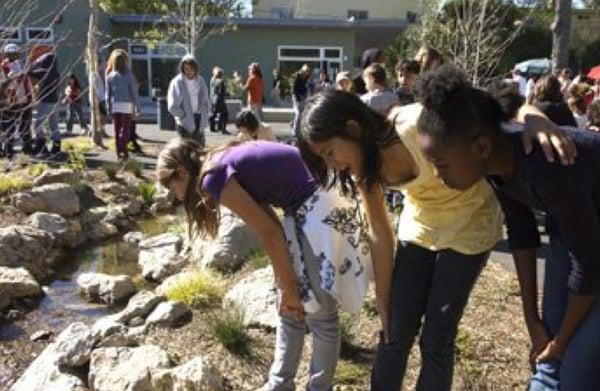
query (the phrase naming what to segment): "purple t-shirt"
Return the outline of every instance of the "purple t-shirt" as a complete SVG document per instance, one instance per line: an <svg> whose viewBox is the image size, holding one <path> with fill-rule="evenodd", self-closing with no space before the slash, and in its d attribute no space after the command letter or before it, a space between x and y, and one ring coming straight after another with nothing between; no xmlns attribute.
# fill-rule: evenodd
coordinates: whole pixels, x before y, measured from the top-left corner
<svg viewBox="0 0 600 391"><path fill-rule="evenodd" d="M317 189L317 183L305 165L297 148L288 145L263 141L256 141L242 144L231 148L220 155L214 169L204 177L202 185L203 189L210 193L218 201L222 191L229 179L233 176L255 201L261 205L269 205L282 208L287 213L292 213L306 201Z"/></svg>

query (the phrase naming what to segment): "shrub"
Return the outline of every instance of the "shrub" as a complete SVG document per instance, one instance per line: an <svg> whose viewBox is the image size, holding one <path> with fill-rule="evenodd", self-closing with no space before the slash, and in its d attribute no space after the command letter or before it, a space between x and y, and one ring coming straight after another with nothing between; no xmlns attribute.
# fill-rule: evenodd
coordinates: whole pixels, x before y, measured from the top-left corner
<svg viewBox="0 0 600 391"><path fill-rule="evenodd" d="M166 295L169 300L178 301L195 308L203 308L216 306L220 305L224 292L224 284L218 277L208 272L195 272L177 282L166 291Z"/></svg>
<svg viewBox="0 0 600 391"><path fill-rule="evenodd" d="M357 364L346 361L340 361L337 366L334 381L335 384L358 384L365 380L364 379L368 377L370 373L369 369L364 367Z"/></svg>
<svg viewBox="0 0 600 391"><path fill-rule="evenodd" d="M109 179L109 180L114 181L117 179L117 173L119 168L117 164L108 162L110 163L103 163L102 168L105 173Z"/></svg>
<svg viewBox="0 0 600 391"><path fill-rule="evenodd" d="M249 258L249 262L252 267L254 270L258 270L267 267L270 263L270 259L268 255L261 249L256 249L250 254Z"/></svg>
<svg viewBox="0 0 600 391"><path fill-rule="evenodd" d="M228 350L236 354L247 354L249 351L249 346L250 338L247 333L246 327L244 323L244 316L242 310L235 308L228 308L226 311L218 316L212 316L210 319L210 327L214 337L218 341Z"/></svg>
<svg viewBox="0 0 600 391"><path fill-rule="evenodd" d="M42 163L37 163L39 164L34 164L30 166L29 165L28 171L29 175L33 177L37 177L41 175L49 169L49 165Z"/></svg>
<svg viewBox="0 0 600 391"><path fill-rule="evenodd" d="M139 183L138 187L138 191L145 204L149 206L153 203L156 192L156 187L154 183L143 181Z"/></svg>
<svg viewBox="0 0 600 391"><path fill-rule="evenodd" d="M32 186L32 182L24 178L20 175L10 174L6 174L4 175L0 175L0 196L3 196L26 189L31 188Z"/></svg>

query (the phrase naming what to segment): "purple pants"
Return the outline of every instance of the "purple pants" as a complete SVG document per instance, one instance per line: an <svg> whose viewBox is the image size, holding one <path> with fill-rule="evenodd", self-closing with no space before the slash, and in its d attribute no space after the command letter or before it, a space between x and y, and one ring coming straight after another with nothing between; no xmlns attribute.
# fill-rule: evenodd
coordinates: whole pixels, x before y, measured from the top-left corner
<svg viewBox="0 0 600 391"><path fill-rule="evenodd" d="M116 141L116 148L117 156L120 157L128 158L128 143L130 138L130 134L132 118L132 114L120 113L113 113L113 117L114 129Z"/></svg>

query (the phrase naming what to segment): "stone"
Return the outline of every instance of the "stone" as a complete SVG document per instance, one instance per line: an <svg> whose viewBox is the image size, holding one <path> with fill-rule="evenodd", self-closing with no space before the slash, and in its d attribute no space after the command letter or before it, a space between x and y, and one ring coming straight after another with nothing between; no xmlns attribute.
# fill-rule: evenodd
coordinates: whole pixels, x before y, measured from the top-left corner
<svg viewBox="0 0 600 391"><path fill-rule="evenodd" d="M144 318L140 317L141 316L136 316L128 322L128 326L133 328L138 327L144 325L145 321Z"/></svg>
<svg viewBox="0 0 600 391"><path fill-rule="evenodd" d="M218 370L216 365L209 360L203 357L195 357L195 358L180 366L171 369L159 370L152 374L152 383L153 391L219 391L224 389L224 380Z"/></svg>
<svg viewBox="0 0 600 391"><path fill-rule="evenodd" d="M173 301L167 301L159 304L150 315L146 318L146 324L150 326L162 327L166 328L179 327L191 319L192 312L182 303Z"/></svg>
<svg viewBox="0 0 600 391"><path fill-rule="evenodd" d="M87 390L86 385L76 376L71 373L75 367L80 367L85 365L89 362L94 342L91 329L82 323L74 323L69 326L56 338L55 342L47 346L44 350L32 363L10 389L12 391L46 391L50 390L73 391L82 391Z"/></svg>
<svg viewBox="0 0 600 391"><path fill-rule="evenodd" d="M29 217L28 224L34 227L52 234L55 238L57 244L69 248L75 248L85 242L86 238L82 230L81 222L77 219L69 221L58 214L42 212L37 212Z"/></svg>
<svg viewBox="0 0 600 391"><path fill-rule="evenodd" d="M115 182L110 182L106 183L103 183L97 186L99 191L112 195L117 195L126 193L130 193L130 191L129 187L123 185Z"/></svg>
<svg viewBox="0 0 600 391"><path fill-rule="evenodd" d="M130 335L127 332L123 333L119 333L113 334L104 339L96 345L98 348L107 347L136 347L140 345L139 339L135 335Z"/></svg>
<svg viewBox="0 0 600 391"><path fill-rule="evenodd" d="M196 244L202 250L195 250L196 254L200 257L200 262L202 267L209 267L226 272L239 269L252 252L260 247L258 240L245 223L245 222L228 210L222 209L220 223L218 233L216 240L211 240Z"/></svg>
<svg viewBox="0 0 600 391"><path fill-rule="evenodd" d="M34 342L37 341L45 340L49 340L52 335L53 335L53 331L49 330L40 330L38 331L33 333L30 337L30 341Z"/></svg>
<svg viewBox="0 0 600 391"><path fill-rule="evenodd" d="M142 276L147 279L155 281L161 281L183 269L187 262L186 258L180 255L182 249L183 239L180 235L172 233L167 233L149 238L142 241L139 246L140 250L138 261L139 266L142 270Z"/></svg>
<svg viewBox="0 0 600 391"><path fill-rule="evenodd" d="M127 243L128 244L137 248L139 247L140 242L142 242L145 238L143 233L138 231L134 231L128 233L123 236L123 242Z"/></svg>
<svg viewBox="0 0 600 391"><path fill-rule="evenodd" d="M97 320L92 327L92 334L96 340L102 340L111 336L118 333L123 333L127 331L127 327L123 323L119 322L117 315L108 315Z"/></svg>
<svg viewBox="0 0 600 391"><path fill-rule="evenodd" d="M61 168L59 169L51 169L46 171L34 179L33 184L36 187L38 187L49 184L62 183L70 184L74 182L77 178L77 174L73 169L65 168Z"/></svg>
<svg viewBox="0 0 600 391"><path fill-rule="evenodd" d="M3 266L0 266L0 290L4 292L11 299L27 297L36 297L41 295L41 289L37 282L28 270L22 267L18 268L11 268Z"/></svg>
<svg viewBox="0 0 600 391"><path fill-rule="evenodd" d="M162 193L158 194L154 197L154 201L150 209L153 214L157 214L170 213L175 209L174 204L176 199L174 193L169 191L163 191Z"/></svg>
<svg viewBox="0 0 600 391"><path fill-rule="evenodd" d="M48 232L29 226L24 226L14 225L0 229L0 266L17 267L24 267L39 281L44 279L52 274L52 269L58 257L59 252L52 249L55 241L54 236Z"/></svg>
<svg viewBox="0 0 600 391"><path fill-rule="evenodd" d="M105 206L100 206L98 207L92 208L84 211L81 216L81 222L83 226L86 230L90 229L93 225L103 220L108 214L109 208Z"/></svg>
<svg viewBox="0 0 600 391"><path fill-rule="evenodd" d="M87 232L88 238L94 241L102 241L114 236L118 235L119 231L118 227L110 223L103 221L101 221L96 224Z"/></svg>
<svg viewBox="0 0 600 391"><path fill-rule="evenodd" d="M168 369L171 364L166 352L157 346L151 345L136 347L112 347L95 349L92 354L88 379L89 387L95 391L152 391L152 373L162 369Z"/></svg>
<svg viewBox="0 0 600 391"><path fill-rule="evenodd" d="M137 317L144 319L152 312L157 305L166 299L162 296L157 296L152 291L142 290L133 296L129 301L126 307L120 312L116 314L114 320L123 324L128 324L133 319Z"/></svg>
<svg viewBox="0 0 600 391"><path fill-rule="evenodd" d="M129 216L137 216L142 212L143 208L143 203L140 199L133 195L126 193L122 193L111 198L110 203L120 206L121 210L122 210L124 215Z"/></svg>
<svg viewBox="0 0 600 391"><path fill-rule="evenodd" d="M72 216L77 214L81 211L79 199L75 191L70 185L63 183L54 183L34 188L31 190L15 194L12 199L13 206L25 213L45 212L58 214L62 216Z"/></svg>
<svg viewBox="0 0 600 391"><path fill-rule="evenodd" d="M274 275L272 267L270 266L256 271L233 286L224 297L223 306L228 307L232 306L241 310L244 315L244 321L246 325L263 327L269 329L274 329L278 326L279 317L277 307L277 291L274 282Z"/></svg>
<svg viewBox="0 0 600 391"><path fill-rule="evenodd" d="M137 291L131 277L124 275L113 276L100 273L81 273L77 279L77 283L85 295L92 300L101 302L110 305L118 303L129 298Z"/></svg>

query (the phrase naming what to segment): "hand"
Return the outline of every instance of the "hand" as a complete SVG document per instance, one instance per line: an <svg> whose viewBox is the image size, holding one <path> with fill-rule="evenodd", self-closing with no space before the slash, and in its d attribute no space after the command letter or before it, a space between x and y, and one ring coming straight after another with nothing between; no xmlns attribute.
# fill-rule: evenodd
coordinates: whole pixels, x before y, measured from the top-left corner
<svg viewBox="0 0 600 391"><path fill-rule="evenodd" d="M537 356L535 361L538 363L550 361L555 360L560 360L564 351L564 347L560 346L555 340L551 340L546 346L542 352Z"/></svg>
<svg viewBox="0 0 600 391"><path fill-rule="evenodd" d="M279 314L282 316L288 316L293 318L300 322L304 321L304 307L300 299L300 297L296 289L291 289L281 289L280 292Z"/></svg>
<svg viewBox="0 0 600 391"><path fill-rule="evenodd" d="M547 346L551 339L548 334L544 325L539 318L530 325L528 327L532 345L530 352L530 364L533 365L535 364L537 358Z"/></svg>
<svg viewBox="0 0 600 391"><path fill-rule="evenodd" d="M546 157L549 162L554 162L555 158L555 149L563 165L568 165L573 164L577 155L577 151L574 143L570 137L558 126L546 118L539 115L530 115L525 116L525 123L523 131L523 142L526 154L529 154L533 148L533 141L537 140L542 148Z"/></svg>

